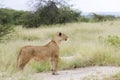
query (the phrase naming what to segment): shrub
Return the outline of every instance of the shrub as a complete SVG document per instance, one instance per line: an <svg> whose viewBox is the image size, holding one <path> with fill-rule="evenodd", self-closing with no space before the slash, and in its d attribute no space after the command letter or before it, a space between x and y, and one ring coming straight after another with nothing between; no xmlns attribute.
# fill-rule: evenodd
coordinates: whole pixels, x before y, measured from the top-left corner
<svg viewBox="0 0 120 80"><path fill-rule="evenodd" d="M120 45L120 37L116 36L112 36L110 34L107 38L107 42L108 42L112 45Z"/></svg>
<svg viewBox="0 0 120 80"><path fill-rule="evenodd" d="M11 27L11 26L7 24L8 25L0 25L0 42L3 38L4 37L8 37L8 33L9 35L12 31L13 33L13 27Z"/></svg>
<svg viewBox="0 0 120 80"><path fill-rule="evenodd" d="M99 40L109 44L115 46L120 46L120 37L116 35L110 36L112 35L109 35L105 38L101 36L100 35Z"/></svg>

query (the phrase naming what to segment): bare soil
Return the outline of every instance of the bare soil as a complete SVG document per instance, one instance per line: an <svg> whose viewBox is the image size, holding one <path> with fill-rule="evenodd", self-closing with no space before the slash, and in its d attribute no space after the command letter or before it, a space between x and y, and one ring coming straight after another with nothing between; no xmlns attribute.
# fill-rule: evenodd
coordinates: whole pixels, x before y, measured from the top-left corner
<svg viewBox="0 0 120 80"><path fill-rule="evenodd" d="M105 78L110 77L120 72L120 67L108 66L101 66L103 67L99 66L95 66L93 67L79 68L72 70L70 70L58 71L59 75L51 75L51 73L50 72L46 73L36 73L32 75L31 76L30 80L103 80Z"/></svg>
<svg viewBox="0 0 120 80"><path fill-rule="evenodd" d="M72 70L68 70L58 71L59 75L52 75L51 72L47 72L35 73L30 73L30 74L26 76L27 75L22 72L13 74L12 76L4 76L5 73L2 73L1 71L0 76L0 80L105 80L103 79L108 78L117 74L118 73L120 73L120 67L110 66L93 66L93 67L77 68Z"/></svg>

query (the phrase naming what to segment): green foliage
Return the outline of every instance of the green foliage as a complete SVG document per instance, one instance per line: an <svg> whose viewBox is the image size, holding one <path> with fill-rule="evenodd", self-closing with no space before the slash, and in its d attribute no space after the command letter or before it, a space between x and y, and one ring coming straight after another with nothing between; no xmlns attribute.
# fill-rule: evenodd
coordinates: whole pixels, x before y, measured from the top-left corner
<svg viewBox="0 0 120 80"><path fill-rule="evenodd" d="M93 13L92 12L92 16L93 16L91 20L91 22L98 22L110 20L114 20L116 18L114 16L110 15L100 15Z"/></svg>
<svg viewBox="0 0 120 80"><path fill-rule="evenodd" d="M27 19L24 25L26 27L39 27L41 25L47 25L56 24L60 24L69 22L78 21L78 19L80 16L80 12L77 12L73 10L68 7L60 7L58 8L54 2L52 2L48 4L43 6L44 7L40 7L33 13L31 12L26 19Z"/></svg>
<svg viewBox="0 0 120 80"><path fill-rule="evenodd" d="M84 16L81 16L79 19L79 21L84 22L89 22L90 20L90 19Z"/></svg>
<svg viewBox="0 0 120 80"><path fill-rule="evenodd" d="M50 62L46 61L46 62L39 61L41 62L32 61L27 65L30 66L31 66L32 70L33 68L35 72L39 72L48 71L50 70Z"/></svg>
<svg viewBox="0 0 120 80"><path fill-rule="evenodd" d="M2 9L0 11L0 42L3 38L4 37L10 33L11 33L13 29L12 29L10 24L11 22L11 15L6 12Z"/></svg>
<svg viewBox="0 0 120 80"><path fill-rule="evenodd" d="M111 45L116 46L120 46L120 37L116 35L110 36L112 35L108 35L107 38L103 38L101 35L99 38L100 40L106 42Z"/></svg>
<svg viewBox="0 0 120 80"><path fill-rule="evenodd" d="M3 25L10 23L11 23L11 18L10 14L7 14L9 13L2 11L4 10L0 10L0 24Z"/></svg>
<svg viewBox="0 0 120 80"><path fill-rule="evenodd" d="M25 19L24 24L23 22L23 26L28 28L37 27L39 26L38 20L36 20L40 17L36 17L38 16L33 14L34 13L30 13L28 14L24 17Z"/></svg>
<svg viewBox="0 0 120 80"><path fill-rule="evenodd" d="M55 23L57 19L58 9L56 5L54 4L56 3L51 2L50 4L45 6L41 9L37 10L38 15L39 13L40 19L41 24L45 24L49 25L50 24L54 24Z"/></svg>
<svg viewBox="0 0 120 80"><path fill-rule="evenodd" d="M9 24L18 25L22 25L24 23L26 15L30 12L24 11L18 11L10 9L4 8L0 8L0 24Z"/></svg>
<svg viewBox="0 0 120 80"><path fill-rule="evenodd" d="M6 25L0 25L0 41L4 38L2 37L8 38L9 35L7 34L11 34L9 33L13 32L13 27L10 27L12 26L8 24Z"/></svg>
<svg viewBox="0 0 120 80"><path fill-rule="evenodd" d="M57 18L58 23L64 23L69 22L78 21L78 20L80 17L80 12L75 11L71 9L68 7L61 7L63 8L59 8L58 15L58 20Z"/></svg>
<svg viewBox="0 0 120 80"><path fill-rule="evenodd" d="M59 24L65 24L65 23L78 21L83 22L99 22L103 21L112 20L116 19L116 17L109 15L100 15L93 13L91 18L88 18L84 16L81 16L81 12L74 10L73 10L68 6L60 6L58 7L57 3L56 3L52 1L49 1L51 2L47 2L45 5L41 6L37 6L39 7L34 11L33 12L25 11L18 11L10 9L2 8L0 8L0 24L6 24L19 25L23 25L25 27L30 28L35 27L39 27L40 25L44 25Z"/></svg>
<svg viewBox="0 0 120 80"><path fill-rule="evenodd" d="M120 80L120 73L116 74L116 75L112 77L112 80Z"/></svg>
<svg viewBox="0 0 120 80"><path fill-rule="evenodd" d="M118 36L113 36L109 35L107 39L108 42L112 45L120 45L120 37Z"/></svg>
<svg viewBox="0 0 120 80"><path fill-rule="evenodd" d="M13 24L17 25L21 25L24 24L25 18L28 14L28 12L22 11L16 11L11 15L13 15L12 19L14 20L13 23Z"/></svg>
<svg viewBox="0 0 120 80"><path fill-rule="evenodd" d="M120 80L120 73L117 73L117 74L108 78L103 79L105 80Z"/></svg>

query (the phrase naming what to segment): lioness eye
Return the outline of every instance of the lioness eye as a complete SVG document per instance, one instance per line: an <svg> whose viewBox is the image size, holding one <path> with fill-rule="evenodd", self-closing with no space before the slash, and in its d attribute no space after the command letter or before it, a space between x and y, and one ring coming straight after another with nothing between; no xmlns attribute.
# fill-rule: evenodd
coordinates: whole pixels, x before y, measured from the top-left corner
<svg viewBox="0 0 120 80"><path fill-rule="evenodd" d="M60 32L59 35L60 36L63 34Z"/></svg>

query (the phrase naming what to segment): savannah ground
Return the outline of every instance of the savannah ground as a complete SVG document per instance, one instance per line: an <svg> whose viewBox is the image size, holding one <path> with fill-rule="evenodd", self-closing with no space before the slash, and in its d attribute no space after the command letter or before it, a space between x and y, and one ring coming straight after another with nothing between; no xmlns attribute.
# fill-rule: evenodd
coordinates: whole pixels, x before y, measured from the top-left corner
<svg viewBox="0 0 120 80"><path fill-rule="evenodd" d="M20 26L15 27L15 32L11 34L13 36L6 38L10 40L4 40L4 41L0 43L0 80L3 80L17 74L19 74L19 76L17 80L29 80L29 76L32 74L40 73L42 72L46 72L50 71L49 62L37 62L33 60L30 61L26 66L24 71L19 73L16 72L16 59L20 48L26 45L43 45L47 43L52 39L53 35L57 32L62 32L66 34L69 37L67 42L62 42L62 44L60 46L60 51L59 70L71 69L88 67L95 66L120 66L120 20L115 20L117 21L110 21L94 23L82 23L84 22L78 23L70 23L63 25L41 26L43 27L37 28L33 28L29 29L23 28ZM118 73L117 78L119 75Z"/></svg>

